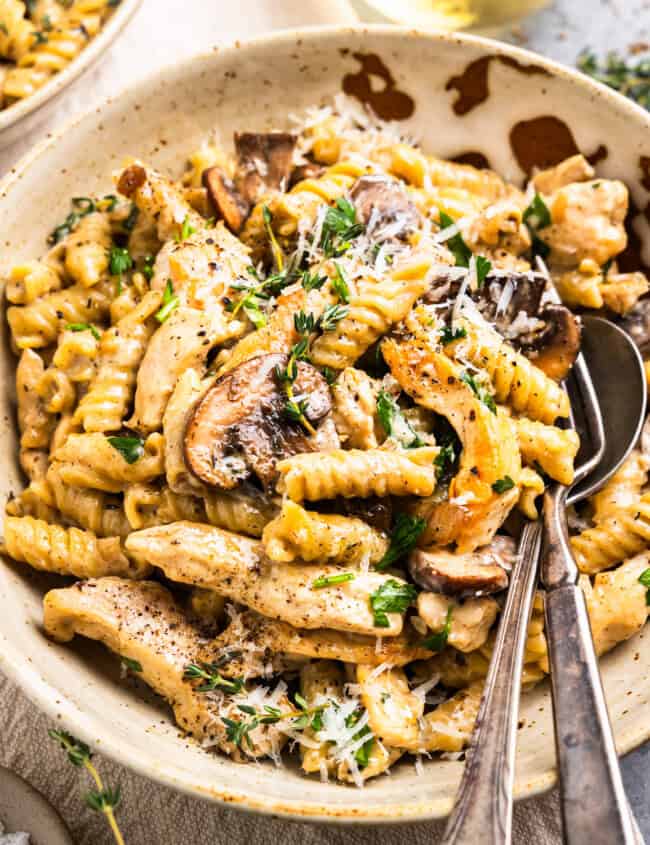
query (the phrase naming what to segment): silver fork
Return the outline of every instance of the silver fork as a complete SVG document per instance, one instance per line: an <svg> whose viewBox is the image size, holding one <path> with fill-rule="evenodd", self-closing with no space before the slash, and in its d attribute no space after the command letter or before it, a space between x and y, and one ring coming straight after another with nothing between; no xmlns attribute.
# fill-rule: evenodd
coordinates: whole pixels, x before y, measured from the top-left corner
<svg viewBox="0 0 650 845"><path fill-rule="evenodd" d="M518 708L525 643L537 576L542 523L526 524L519 544L519 563L514 569L475 727L468 752L464 773L443 841L446 845L476 845L511 842L512 796ZM559 572L559 558L547 554L555 549L554 542L562 536L564 553L568 550L566 531L562 534L561 528L565 505L591 495L596 484L585 482L577 491L575 485L585 479L598 466L605 452L606 442L598 400L582 354L575 364L573 378L578 387L584 418L591 442L592 453L577 469L573 495L567 501L566 492L545 501L545 522L555 519L551 542L545 544L546 560L556 560L555 573ZM596 713L588 722L594 735L593 747L601 750L582 763L600 771L604 754L610 764L605 767L607 783L602 782L618 812L600 814L623 823L617 830L630 837L638 833L624 796L610 730L603 698L594 655L589 676L580 675L585 688L580 690L573 684L573 696L579 695L584 704L580 709L581 718ZM548 646L556 678L567 675L561 661L570 657L561 653L563 638L556 613L550 623L557 636ZM568 807L575 807L575 802L563 795L563 812L567 833L580 828L588 807L572 815ZM580 618L582 625L571 643L591 643L585 608ZM564 703L571 709L571 697L560 694L560 705L555 712L557 727L564 714ZM610 838L593 842L642 842L642 838L622 838L609 827ZM563 786L568 779L561 763L567 756L559 742L558 753ZM590 840L578 831L579 838L569 835L568 841L582 844ZM574 778L569 777L575 797L579 792ZM591 796L597 802L602 800L602 791ZM578 607L577 593L570 592Z"/></svg>

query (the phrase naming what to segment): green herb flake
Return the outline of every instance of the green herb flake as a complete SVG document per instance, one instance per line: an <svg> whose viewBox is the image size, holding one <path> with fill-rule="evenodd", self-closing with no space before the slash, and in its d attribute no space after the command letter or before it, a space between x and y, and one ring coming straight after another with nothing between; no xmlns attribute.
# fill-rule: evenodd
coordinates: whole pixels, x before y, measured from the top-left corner
<svg viewBox="0 0 650 845"><path fill-rule="evenodd" d="M97 328L93 325L88 323L69 323L65 325L65 329L73 332L90 331L93 336L96 340L100 340L101 335Z"/></svg>
<svg viewBox="0 0 650 845"><path fill-rule="evenodd" d="M443 345L447 345L467 336L467 332L464 327L460 327L453 329L449 326L444 326L440 332L440 340Z"/></svg>
<svg viewBox="0 0 650 845"><path fill-rule="evenodd" d="M371 594L369 599L370 607L373 613L375 627L386 628L391 626L387 613L393 613L402 614L416 600L417 592L413 585L398 581L396 579L390 578Z"/></svg>
<svg viewBox="0 0 650 845"><path fill-rule="evenodd" d="M355 208L346 198L339 198L336 202L335 206L328 209L324 219L318 246L322 249L326 257L330 258L342 255L349 249L352 240L362 234L365 228L363 224L357 221Z"/></svg>
<svg viewBox="0 0 650 845"><path fill-rule="evenodd" d="M133 261L127 248L112 246L109 251L109 271L112 276L121 276L133 268Z"/></svg>
<svg viewBox="0 0 650 845"><path fill-rule="evenodd" d="M540 194L536 193L530 204L525 210L522 217L524 224L528 227L532 241L532 253L534 258L537 255L546 258L550 252L550 248L539 236L539 231L544 229L551 225L552 219L550 211L548 207Z"/></svg>
<svg viewBox="0 0 650 845"><path fill-rule="evenodd" d="M147 281L151 281L154 274L154 266L155 258L150 255L146 255L143 260L143 264L141 272Z"/></svg>
<svg viewBox="0 0 650 845"><path fill-rule="evenodd" d="M638 580L643 586L647 588L646 597L646 605L650 606L650 567L641 574Z"/></svg>
<svg viewBox="0 0 650 845"><path fill-rule="evenodd" d="M334 262L335 268L335 275L332 279L332 286L342 302L349 305L350 299L350 292L347 280L346 280L343 272L338 262Z"/></svg>
<svg viewBox="0 0 650 845"><path fill-rule="evenodd" d="M508 475L507 475L502 478L494 482L491 486L493 491L498 494L502 494L514 488L515 487L515 483L512 478Z"/></svg>
<svg viewBox="0 0 650 845"><path fill-rule="evenodd" d="M349 572L328 576L323 576L316 579L312 582L312 589L320 589L354 580L356 574Z"/></svg>
<svg viewBox="0 0 650 845"><path fill-rule="evenodd" d="M199 663L192 663L185 666L183 677L186 680L200 680L203 682L194 688L195 692L202 693L210 692L216 689L222 690L228 694L235 694L241 692L244 686L244 682L243 678L225 678L219 673L220 663L209 663L201 662Z"/></svg>
<svg viewBox="0 0 650 845"><path fill-rule="evenodd" d="M67 237L77 226L82 218L96 210L96 206L93 200L87 197L74 197L71 202L72 209L62 224L56 227L50 234L47 239L48 244L54 244L58 243Z"/></svg>
<svg viewBox="0 0 650 845"><path fill-rule="evenodd" d="M644 108L650 111L650 58L646 57L639 59L636 63L626 60L614 51L610 51L601 63L595 53L589 50L584 50L578 58L577 66L584 73L626 96Z"/></svg>
<svg viewBox="0 0 650 845"><path fill-rule="evenodd" d="M465 242L461 233L460 231L446 241L446 245L455 257L456 266L469 267L469 263L472 256L472 252ZM454 220L447 214L441 211L439 217L440 230L444 230L455 225Z"/></svg>
<svg viewBox="0 0 650 845"><path fill-rule="evenodd" d="M124 668L129 671L138 673L143 671L142 665L139 661L125 657L121 657L121 663Z"/></svg>
<svg viewBox="0 0 650 845"><path fill-rule="evenodd" d="M337 304L327 306L318 321L319 328L324 332L333 331L341 320L345 318L349 312L349 308Z"/></svg>
<svg viewBox="0 0 650 845"><path fill-rule="evenodd" d="M107 439L111 446L117 450L128 464L133 464L143 456L144 452L144 440L135 436L109 436Z"/></svg>
<svg viewBox="0 0 650 845"><path fill-rule="evenodd" d="M415 448L423 445L423 442L405 418L395 398L382 389L377 398L377 412L380 422L388 437L395 437L404 448Z"/></svg>
<svg viewBox="0 0 650 845"><path fill-rule="evenodd" d="M196 228L192 224L189 215L186 215L181 225L180 232L176 237L176 242L182 242L188 239L191 235L196 233Z"/></svg>
<svg viewBox="0 0 650 845"><path fill-rule="evenodd" d="M50 729L48 732L49 737L60 744L67 754L69 762L76 767L81 767L92 758L89 746L74 737L66 731Z"/></svg>
<svg viewBox="0 0 650 845"><path fill-rule="evenodd" d="M398 513L393 531L391 535L389 548L379 562L375 566L376 570L383 571L408 554L415 546L426 525L426 521L422 518L403 513Z"/></svg>
<svg viewBox="0 0 650 845"><path fill-rule="evenodd" d="M492 413L496 414L496 404L492 395L486 390L480 387L473 376L466 371L461 374L461 381L467 385L477 397Z"/></svg>
<svg viewBox="0 0 650 845"><path fill-rule="evenodd" d="M307 270L305 270L302 275L302 286L307 291L315 290L321 288L327 280L327 275L319 275L318 271L311 273Z"/></svg>
<svg viewBox="0 0 650 845"><path fill-rule="evenodd" d="M161 308L156 312L155 317L158 322L162 324L166 321L174 310L179 306L180 302L179 297L175 295L171 280L168 280L164 289Z"/></svg>
<svg viewBox="0 0 650 845"><path fill-rule="evenodd" d="M440 481L452 467L456 457L455 451L453 445L448 444L441 447L434 461L434 465L436 473L437 480Z"/></svg>
<svg viewBox="0 0 650 845"><path fill-rule="evenodd" d="M421 646L434 652L439 652L443 650L447 644L451 629L453 609L453 604L448 606L445 622L442 631L435 632L425 639L421 644Z"/></svg>
<svg viewBox="0 0 650 845"><path fill-rule="evenodd" d="M482 287L486 279L492 268L492 263L485 257L480 255L476 257L476 262L477 284L479 289Z"/></svg>

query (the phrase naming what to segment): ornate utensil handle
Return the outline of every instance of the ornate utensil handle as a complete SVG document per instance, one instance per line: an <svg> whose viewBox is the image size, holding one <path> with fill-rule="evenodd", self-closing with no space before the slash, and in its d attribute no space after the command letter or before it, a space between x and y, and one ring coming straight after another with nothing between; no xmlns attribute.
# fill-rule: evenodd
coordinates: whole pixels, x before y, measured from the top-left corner
<svg viewBox="0 0 650 845"><path fill-rule="evenodd" d="M548 592L545 597L546 628L550 662L556 745L561 787L561 801L566 843L574 845L644 845L626 797L593 643L585 599L577 581L578 574L568 541L563 492L557 489L546 493L542 561L542 572Z"/></svg>
<svg viewBox="0 0 650 845"><path fill-rule="evenodd" d="M496 641L478 715L467 754L465 768L453 811L449 819L442 845L504 845L511 842L512 812L515 750L522 668L528 625L537 578L541 527L540 523L530 523L524 528L519 546L519 559L513 570L505 607L501 617Z"/></svg>

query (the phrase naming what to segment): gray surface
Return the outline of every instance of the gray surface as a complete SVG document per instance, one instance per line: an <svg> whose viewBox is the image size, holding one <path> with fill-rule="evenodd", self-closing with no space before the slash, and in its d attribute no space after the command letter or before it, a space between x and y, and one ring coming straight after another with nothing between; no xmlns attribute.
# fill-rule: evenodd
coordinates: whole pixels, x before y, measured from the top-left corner
<svg viewBox="0 0 650 845"><path fill-rule="evenodd" d="M624 51L632 44L650 41L650 0L557 0L548 9L536 15L509 34L505 39L568 64L574 64L577 56L583 48L590 47L600 54L606 53L610 48ZM626 789L646 841L650 843L650 744L627 755L623 763L623 773Z"/></svg>

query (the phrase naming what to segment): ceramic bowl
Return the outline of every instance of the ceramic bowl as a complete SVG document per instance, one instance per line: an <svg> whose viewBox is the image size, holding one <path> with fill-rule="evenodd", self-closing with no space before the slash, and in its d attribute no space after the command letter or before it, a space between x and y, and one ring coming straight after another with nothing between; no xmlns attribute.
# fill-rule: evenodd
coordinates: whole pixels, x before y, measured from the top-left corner
<svg viewBox="0 0 650 845"><path fill-rule="evenodd" d="M42 253L48 231L68 213L69 197L107 192L111 172L129 155L138 156L165 170L180 173L185 158L215 126L224 140L236 129L262 130L287 126L287 116L345 91L418 138L434 154L485 163L520 184L532 167L550 165L580 149L597 161L600 175L621 178L629 185L636 210L650 207L650 116L629 102L570 70L519 49L478 38L426 34L386 27L364 29L318 29L282 33L216 50L160 72L76 121L34 150L0 186L1 273L16 261ZM44 590L59 581L37 575L24 566L0 562L0 665L44 711L88 742L147 777L198 796L244 808L298 818L363 822L429 819L448 813L463 768L460 762L430 760L418 776L412 762L399 762L390 776L374 779L361 790L302 776L291 761L280 770L269 764L243 766L207 753L178 733L163 702L119 679L118 661L98 645L79 639L70 647L53 644L43 636L40 604ZM650 654L643 631L602 660L603 676L620 752L628 751L649 737ZM522 698L515 795L530 796L548 788L556 781L549 688L544 684ZM0 359L0 378L5 386L0 411L0 492L4 495L23 486L16 459L17 447L12 396L15 360L8 351ZM650 259L650 227L643 213L630 220L631 243L626 266Z"/></svg>
<svg viewBox="0 0 650 845"><path fill-rule="evenodd" d="M98 34L64 70L54 76L31 96L5 109L0 111L0 146L6 146L17 140L46 119L52 111L61 92L91 67L94 63L110 46L141 5L142 0L121 0L120 4Z"/></svg>

